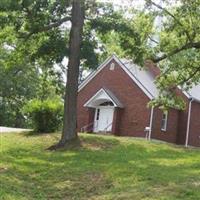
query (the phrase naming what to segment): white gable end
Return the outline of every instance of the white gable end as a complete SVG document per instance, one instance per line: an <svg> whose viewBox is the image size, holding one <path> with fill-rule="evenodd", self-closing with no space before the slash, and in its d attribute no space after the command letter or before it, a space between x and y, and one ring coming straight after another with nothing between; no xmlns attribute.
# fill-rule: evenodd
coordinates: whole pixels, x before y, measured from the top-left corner
<svg viewBox="0 0 200 200"><path fill-rule="evenodd" d="M84 107L95 107L105 102L109 101L113 103L114 107L123 107L123 106L117 98L117 97L113 96L115 95L109 91L109 90L101 88L98 92L89 99L84 105Z"/></svg>

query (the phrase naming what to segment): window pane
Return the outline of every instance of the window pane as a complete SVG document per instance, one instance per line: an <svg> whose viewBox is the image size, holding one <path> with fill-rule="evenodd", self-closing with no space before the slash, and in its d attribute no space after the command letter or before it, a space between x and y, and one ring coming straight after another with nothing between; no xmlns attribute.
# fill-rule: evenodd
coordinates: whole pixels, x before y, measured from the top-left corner
<svg viewBox="0 0 200 200"><path fill-rule="evenodd" d="M168 113L163 113L161 124L161 130L162 130L166 131L167 127L167 123Z"/></svg>

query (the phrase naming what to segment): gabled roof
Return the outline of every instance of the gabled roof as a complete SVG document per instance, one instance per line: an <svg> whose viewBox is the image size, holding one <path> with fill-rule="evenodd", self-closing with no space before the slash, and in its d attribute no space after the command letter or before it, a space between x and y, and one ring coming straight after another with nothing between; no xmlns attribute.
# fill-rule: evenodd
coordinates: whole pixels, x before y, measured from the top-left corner
<svg viewBox="0 0 200 200"><path fill-rule="evenodd" d="M116 61L129 76L138 86L146 95L151 100L157 97L158 97L159 92L157 88L156 89L155 79L155 75L151 68L142 68L131 61L126 59L119 59L114 53L112 56L107 59L94 71L81 83L79 87L79 91L85 87L90 81L91 80L113 59ZM200 84L198 84L191 89L187 92L183 91L187 98L193 98L198 101L200 102Z"/></svg>
<svg viewBox="0 0 200 200"><path fill-rule="evenodd" d="M121 61L131 73L135 78L136 79L141 83L143 87L145 87L147 91L151 94L152 98L156 98L158 95L158 89L156 87L155 81L155 77L151 71L150 72L149 68L142 68L139 66L135 64L131 61L126 59L121 59Z"/></svg>
<svg viewBox="0 0 200 200"><path fill-rule="evenodd" d="M189 97L195 99L195 100L200 102L200 84L199 84L195 86L187 92L189 95Z"/></svg>
<svg viewBox="0 0 200 200"><path fill-rule="evenodd" d="M84 105L86 107L95 107L106 101L111 101L113 103L114 107L118 107L123 108L123 106L121 102L119 100L110 90L103 88L101 88L97 93L90 98Z"/></svg>
<svg viewBox="0 0 200 200"><path fill-rule="evenodd" d="M140 69L140 67L134 64L129 61L129 62L126 60L121 60L115 55L113 55L107 59L93 72L81 83L79 87L79 91L81 91L97 74L113 59L115 60L128 75L138 86L146 95L150 99L151 99L155 98L158 93L158 92L155 86L154 79L150 72L148 70Z"/></svg>
<svg viewBox="0 0 200 200"><path fill-rule="evenodd" d="M114 55L108 58L95 70L89 74L86 78L79 86L79 87L78 91L82 90L90 81L91 80L106 66L114 57Z"/></svg>

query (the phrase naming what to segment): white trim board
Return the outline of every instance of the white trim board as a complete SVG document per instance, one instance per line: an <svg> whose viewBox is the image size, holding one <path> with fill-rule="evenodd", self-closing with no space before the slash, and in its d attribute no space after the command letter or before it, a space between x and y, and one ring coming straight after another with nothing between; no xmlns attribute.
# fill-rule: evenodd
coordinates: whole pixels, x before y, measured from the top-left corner
<svg viewBox="0 0 200 200"><path fill-rule="evenodd" d="M184 91L179 87L178 87L182 92L188 99L192 99L197 102L200 103L200 100L194 97L186 91Z"/></svg>
<svg viewBox="0 0 200 200"><path fill-rule="evenodd" d="M115 55L112 55L112 56L108 58L94 71L89 74L86 78L79 86L78 92L86 86L99 72L114 58L113 56Z"/></svg>
<svg viewBox="0 0 200 200"><path fill-rule="evenodd" d="M123 64L117 56L113 54L112 56L107 59L93 72L80 84L78 92L79 92L94 78L108 63L113 59L118 63L120 67L124 70L133 81L145 94L151 101L154 97L149 90L148 91L146 87L144 87L144 86L130 71L125 65L126 64Z"/></svg>
<svg viewBox="0 0 200 200"><path fill-rule="evenodd" d="M108 91L105 90L107 89L102 88L96 92L84 105L84 107L93 107L92 104L93 101L96 100L97 97L102 94L104 95L104 98L112 102L114 106L114 107L118 107L122 108L123 106L117 98L112 94ZM93 106L96 107L98 106Z"/></svg>

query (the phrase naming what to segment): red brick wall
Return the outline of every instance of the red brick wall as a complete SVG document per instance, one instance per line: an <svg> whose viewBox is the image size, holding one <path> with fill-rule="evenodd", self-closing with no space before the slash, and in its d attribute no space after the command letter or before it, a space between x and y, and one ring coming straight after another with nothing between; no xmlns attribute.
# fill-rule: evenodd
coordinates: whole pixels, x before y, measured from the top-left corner
<svg viewBox="0 0 200 200"><path fill-rule="evenodd" d="M163 113L163 111L157 108L154 109L153 123L152 132L152 137L150 138L162 140L167 142L176 143L177 139L178 129L178 125L179 111L174 109L169 110L168 112L167 127L166 131L162 131L161 129L161 125Z"/></svg>
<svg viewBox="0 0 200 200"><path fill-rule="evenodd" d="M124 108L115 108L112 133L113 132L118 135L143 137L145 136L144 129L147 126L149 126L150 114L150 109L147 108L147 106L149 99L144 93L123 70L113 59L103 70L99 73L79 92L78 97L78 120L77 124L78 128L78 132L84 126L88 124L93 122L94 116L94 110L86 108L83 105L100 89L104 87L112 91L115 95L121 102L124 106ZM154 110L153 126L152 133L152 138L163 140L169 142L181 144L185 144L186 131L187 127L188 108L188 103L187 105L186 111L179 111L173 109L169 111L168 118L167 132L161 131L162 110L157 109ZM191 126L189 142L189 145L200 146L199 132L200 128L200 104L194 102L192 106ZM115 62L115 69L112 71L108 68L112 62ZM188 99L182 94L177 93L183 97L188 102Z"/></svg>
<svg viewBox="0 0 200 200"><path fill-rule="evenodd" d="M117 132L114 134L132 136L137 136L141 137L145 136L144 129L147 126L149 126L150 111L147 107L147 103L149 102L149 99L144 93L133 81L119 65L115 63L115 68L112 72L109 68L111 62L115 62L113 59L103 70L99 73L79 92L78 97L78 130L82 129L80 128L91 122L89 118L89 114L88 108L84 108L83 106L100 88L104 87L112 91L115 95L121 102L125 107L117 110L120 114L120 119L118 122ZM119 119L119 115L117 118Z"/></svg>
<svg viewBox="0 0 200 200"><path fill-rule="evenodd" d="M188 114L188 102L186 108L184 111L179 111L178 129L177 144L185 145L186 135L187 126Z"/></svg>
<svg viewBox="0 0 200 200"><path fill-rule="evenodd" d="M188 144L192 146L195 146L200 147L200 103L196 102L192 102L191 114L190 131Z"/></svg>
<svg viewBox="0 0 200 200"><path fill-rule="evenodd" d="M117 106L114 111L113 121L112 132L113 133L116 135L119 135L119 131L120 123L119 123L121 120L121 115L120 114L121 108L117 108Z"/></svg>

